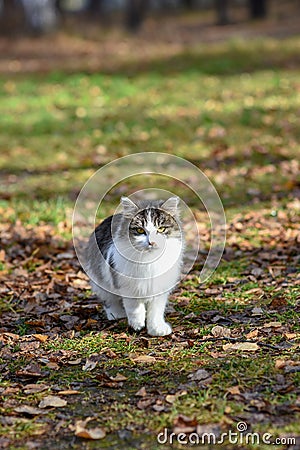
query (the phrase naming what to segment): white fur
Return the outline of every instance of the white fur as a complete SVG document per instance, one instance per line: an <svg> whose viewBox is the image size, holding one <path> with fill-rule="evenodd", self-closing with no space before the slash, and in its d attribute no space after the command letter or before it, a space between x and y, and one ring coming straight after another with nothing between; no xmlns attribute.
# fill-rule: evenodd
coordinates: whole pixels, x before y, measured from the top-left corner
<svg viewBox="0 0 300 450"><path fill-rule="evenodd" d="M110 267L102 258L101 267L101 280L98 274L89 272L93 281L91 283L93 291L102 299L108 319L112 320L127 316L129 325L136 330L142 329L146 323L148 334L155 336L169 335L172 331L171 325L164 320L164 314L169 294L179 280L183 253L183 241L177 238L166 237L158 233L154 224L149 219L146 228L147 233L137 237L136 241L139 249L134 248L128 240L117 236L109 250L109 255L112 259L116 273L113 278ZM113 286L115 276L119 289L111 289L113 293L104 287Z"/></svg>

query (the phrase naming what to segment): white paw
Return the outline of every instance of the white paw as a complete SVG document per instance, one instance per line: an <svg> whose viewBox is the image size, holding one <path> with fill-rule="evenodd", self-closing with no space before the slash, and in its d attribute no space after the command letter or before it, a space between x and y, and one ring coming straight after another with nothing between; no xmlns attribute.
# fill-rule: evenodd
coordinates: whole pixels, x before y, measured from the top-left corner
<svg viewBox="0 0 300 450"><path fill-rule="evenodd" d="M145 325L145 321L140 319L132 319L128 320L129 327L130 326L136 331L140 331Z"/></svg>
<svg viewBox="0 0 300 450"><path fill-rule="evenodd" d="M149 335L156 336L163 336L168 335L172 333L172 328L169 323L165 322L160 323L155 325L148 325L148 326L147 330Z"/></svg>

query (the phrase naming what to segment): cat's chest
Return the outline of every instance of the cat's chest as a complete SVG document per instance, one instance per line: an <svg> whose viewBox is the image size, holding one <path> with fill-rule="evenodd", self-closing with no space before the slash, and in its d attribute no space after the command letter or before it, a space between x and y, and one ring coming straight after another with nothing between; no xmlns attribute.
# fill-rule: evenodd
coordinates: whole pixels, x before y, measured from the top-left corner
<svg viewBox="0 0 300 450"><path fill-rule="evenodd" d="M155 278L171 272L174 270L177 272L177 268L181 265L182 253L182 246L180 241L174 239L169 241L162 251L159 250L147 253L138 257L131 258L130 256L125 257L119 252L114 252L114 259L117 270L122 274L136 278Z"/></svg>

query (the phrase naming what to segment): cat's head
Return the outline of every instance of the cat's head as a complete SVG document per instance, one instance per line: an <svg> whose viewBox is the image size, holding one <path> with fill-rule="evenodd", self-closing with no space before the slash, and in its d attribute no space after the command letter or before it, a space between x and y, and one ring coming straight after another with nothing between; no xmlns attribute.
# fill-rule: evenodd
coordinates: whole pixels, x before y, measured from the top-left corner
<svg viewBox="0 0 300 450"><path fill-rule="evenodd" d="M161 200L134 202L129 197L121 197L121 203L123 210L122 214L127 220L129 237L132 244L137 250L144 251L153 251L157 249L161 249L165 244L166 240L172 238L181 239L181 231L179 217L179 197L171 197L166 200Z"/></svg>

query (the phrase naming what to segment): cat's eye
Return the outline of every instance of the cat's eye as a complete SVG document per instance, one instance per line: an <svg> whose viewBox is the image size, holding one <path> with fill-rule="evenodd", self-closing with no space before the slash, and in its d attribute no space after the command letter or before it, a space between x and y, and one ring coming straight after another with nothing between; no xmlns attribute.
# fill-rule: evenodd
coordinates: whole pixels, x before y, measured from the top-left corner
<svg viewBox="0 0 300 450"><path fill-rule="evenodd" d="M157 232L162 233L166 230L166 227L159 227L158 229L157 227Z"/></svg>
<svg viewBox="0 0 300 450"><path fill-rule="evenodd" d="M145 232L143 228L137 228L136 230L138 234L145 234Z"/></svg>

